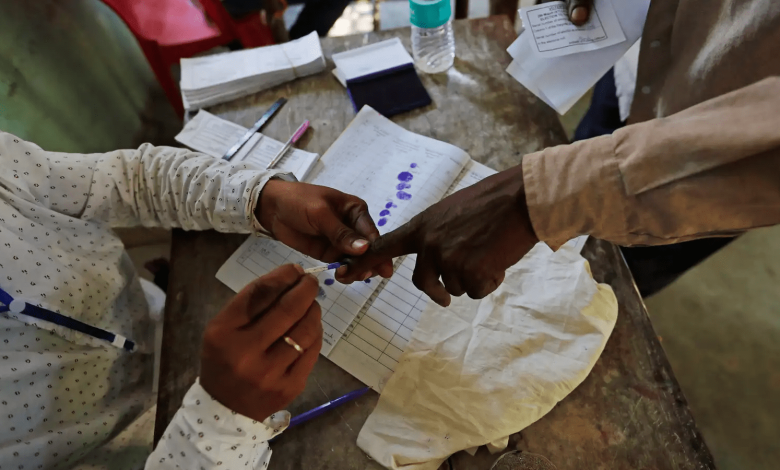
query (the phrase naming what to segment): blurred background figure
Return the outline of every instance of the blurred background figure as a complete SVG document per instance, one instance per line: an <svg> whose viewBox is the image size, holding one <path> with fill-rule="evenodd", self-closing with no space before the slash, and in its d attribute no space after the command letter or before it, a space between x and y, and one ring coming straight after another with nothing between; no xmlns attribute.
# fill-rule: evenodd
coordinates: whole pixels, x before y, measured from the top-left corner
<svg viewBox="0 0 780 470"><path fill-rule="evenodd" d="M290 28L288 37L292 40L297 39L315 31L322 37L326 36L329 31L350 3L350 0L290 0L289 4L304 4L304 7L294 24ZM224 7L232 17L238 19L250 14L256 13L265 8L265 0L222 0Z"/></svg>

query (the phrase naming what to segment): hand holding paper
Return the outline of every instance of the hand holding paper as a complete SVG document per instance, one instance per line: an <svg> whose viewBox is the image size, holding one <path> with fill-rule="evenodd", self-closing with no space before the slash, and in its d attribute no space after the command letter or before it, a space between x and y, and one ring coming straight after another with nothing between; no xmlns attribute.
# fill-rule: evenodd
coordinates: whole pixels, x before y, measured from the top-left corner
<svg viewBox="0 0 780 470"><path fill-rule="evenodd" d="M581 24L574 24L571 18L575 9L578 13L577 18L583 17L584 6L578 6L573 9L569 9L576 4L572 1L566 2L556 1L521 9L520 13L525 30L531 34L534 53L540 57L556 57L575 53L600 49L615 44L621 43L626 39L616 15L609 2L599 1L599 8L593 10L593 14L588 14L586 21Z"/></svg>
<svg viewBox="0 0 780 470"><path fill-rule="evenodd" d="M590 16L593 5L593 0L566 0L566 7L570 21L575 25L580 26L586 23Z"/></svg>
<svg viewBox="0 0 780 470"><path fill-rule="evenodd" d="M649 0L636 0L629 2L613 2L609 0L594 0L589 16L602 18L614 15L626 40L609 45L604 41L593 43L589 46L600 45L595 49L561 56L547 57L541 56L533 32L526 28L507 50L514 60L507 68L507 72L538 97L558 112L562 114L569 110L573 104L589 90L641 36L649 5ZM571 2L567 4L572 15L577 8ZM548 5L544 4L529 8L538 8Z"/></svg>

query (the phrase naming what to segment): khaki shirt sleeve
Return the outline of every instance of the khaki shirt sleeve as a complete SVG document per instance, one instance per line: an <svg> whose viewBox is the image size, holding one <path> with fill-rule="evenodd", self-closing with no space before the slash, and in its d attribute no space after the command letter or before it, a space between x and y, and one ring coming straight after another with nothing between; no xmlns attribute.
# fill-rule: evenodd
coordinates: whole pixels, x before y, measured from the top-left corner
<svg viewBox="0 0 780 470"><path fill-rule="evenodd" d="M611 135L551 148L525 156L522 163L527 202L531 220L538 237L554 248L576 236L586 234L622 245L660 245L707 237L734 235L750 229L780 223L780 78L772 77L749 86L702 103L671 116L628 126Z"/></svg>

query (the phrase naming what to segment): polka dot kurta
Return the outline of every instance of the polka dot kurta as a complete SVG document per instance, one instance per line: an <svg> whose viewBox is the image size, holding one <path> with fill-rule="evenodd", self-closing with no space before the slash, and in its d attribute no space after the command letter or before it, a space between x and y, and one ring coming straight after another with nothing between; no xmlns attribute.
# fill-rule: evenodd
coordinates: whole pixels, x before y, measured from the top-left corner
<svg viewBox="0 0 780 470"><path fill-rule="evenodd" d="M150 455L154 421L152 388L154 327L136 272L112 226L142 226L246 233L262 230L252 213L263 185L275 174L244 163L233 164L187 150L143 145L139 149L87 155L47 152L12 135L0 133L0 288L14 298L123 336L136 342L137 351L130 353L107 342L24 314L0 313L0 469L158 469L265 468L271 455L266 440L286 428L290 415L281 411L261 424L234 413L212 399L196 381L154 452Z"/></svg>

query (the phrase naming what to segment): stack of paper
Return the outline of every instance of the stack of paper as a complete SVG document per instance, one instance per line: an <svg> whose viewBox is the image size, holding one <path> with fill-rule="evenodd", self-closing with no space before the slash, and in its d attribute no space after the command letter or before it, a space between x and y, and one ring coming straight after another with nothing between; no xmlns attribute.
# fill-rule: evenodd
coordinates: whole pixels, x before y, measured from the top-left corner
<svg viewBox="0 0 780 470"><path fill-rule="evenodd" d="M190 59L181 59L181 80L180 85L184 101L187 105L187 109L197 109L245 96L297 78L317 73L325 69L325 61L317 34L313 32L303 38L283 44L238 51Z"/></svg>
<svg viewBox="0 0 780 470"><path fill-rule="evenodd" d="M242 126L220 118L205 111L201 110L184 128L175 138L179 142L194 150L219 158L246 133L247 129ZM268 165L284 144L260 133L256 133L236 154L231 161L235 162L240 161L250 162L264 168ZM301 181L305 179L319 159L320 155L295 148L291 148L282 159L273 168L293 173L297 179Z"/></svg>
<svg viewBox="0 0 780 470"><path fill-rule="evenodd" d="M346 89L348 80L354 79L405 66L413 66L413 60L398 37L332 55L336 68L331 72Z"/></svg>
<svg viewBox="0 0 780 470"><path fill-rule="evenodd" d="M519 9L524 28L517 40L507 49L513 60L506 71L538 97L562 115L569 110L629 49L641 36L650 0L638 0L613 2L609 0L595 0L589 21L581 27L574 26L568 19L564 2L552 2Z"/></svg>

